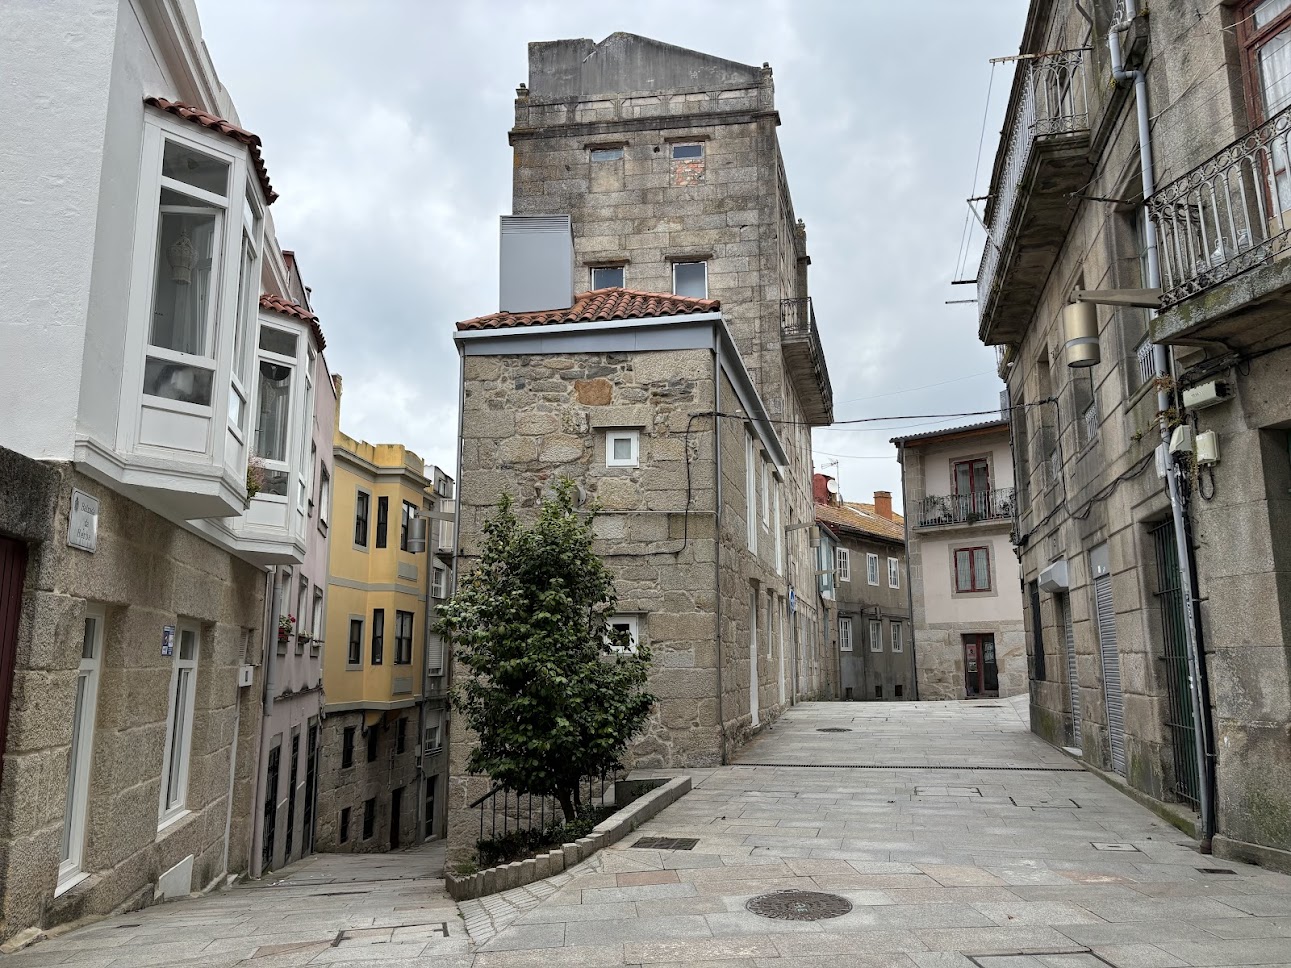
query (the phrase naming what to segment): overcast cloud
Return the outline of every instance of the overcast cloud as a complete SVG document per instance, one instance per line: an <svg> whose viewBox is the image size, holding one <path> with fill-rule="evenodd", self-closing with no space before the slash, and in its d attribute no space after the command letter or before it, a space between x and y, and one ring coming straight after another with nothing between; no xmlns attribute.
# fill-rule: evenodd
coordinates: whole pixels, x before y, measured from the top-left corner
<svg viewBox="0 0 1291 968"><path fill-rule="evenodd" d="M938 0L894 5L871 0L686 0L682 2L427 2L423 0L198 0L207 46L245 126L260 135L279 202L272 207L280 242L296 252L328 338L329 366L345 376L342 429L373 442L402 442L451 473L455 465L457 372L452 323L497 309L497 218L510 211L511 153L507 143L516 85L527 79L526 42L633 32L748 64L770 63L774 68L781 143L797 214L807 223L812 267L810 284L834 390L836 419L985 410L999 405L993 353L976 342L976 307L944 303L974 296L973 286L951 287L968 196L985 190L1009 83L1010 70L997 68L981 173L974 190L972 176L993 57L1017 52L1026 0ZM817 468L837 459L844 498L867 501L875 488L900 492L899 468L888 437L981 418L816 431ZM966 275L973 277L982 238L977 230Z"/></svg>

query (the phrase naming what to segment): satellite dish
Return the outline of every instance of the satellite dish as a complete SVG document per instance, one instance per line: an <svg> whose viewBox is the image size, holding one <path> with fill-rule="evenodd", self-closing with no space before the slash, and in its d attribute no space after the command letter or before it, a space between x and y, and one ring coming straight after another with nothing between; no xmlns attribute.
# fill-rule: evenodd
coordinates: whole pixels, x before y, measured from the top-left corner
<svg viewBox="0 0 1291 968"><path fill-rule="evenodd" d="M833 478L829 478L826 485L827 491L831 494L838 494L838 487L837 483Z"/></svg>

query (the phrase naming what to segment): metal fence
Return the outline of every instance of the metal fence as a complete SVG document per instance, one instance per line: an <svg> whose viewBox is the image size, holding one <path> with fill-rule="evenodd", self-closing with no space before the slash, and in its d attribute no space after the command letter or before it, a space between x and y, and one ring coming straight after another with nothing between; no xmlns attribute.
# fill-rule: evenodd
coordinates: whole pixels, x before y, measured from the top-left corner
<svg viewBox="0 0 1291 968"><path fill-rule="evenodd" d="M1156 595L1160 611L1168 700L1167 726L1170 733L1174 767L1174 792L1182 800L1197 809L1200 787L1196 754L1197 738L1191 702L1190 683L1186 649L1184 598L1181 588L1177 549L1172 521L1168 520L1152 528L1151 533L1155 545L1158 589Z"/></svg>
<svg viewBox="0 0 1291 968"><path fill-rule="evenodd" d="M981 521L1008 519L1012 517L1015 504L1015 488L1001 488L992 490L977 491L964 494L926 496L918 502L916 519L919 527L925 527L975 523Z"/></svg>
<svg viewBox="0 0 1291 968"><path fill-rule="evenodd" d="M1283 110L1188 173L1161 188L1147 200L1147 212L1156 224L1164 291L1162 305L1167 308L1260 265L1265 264L1287 249L1291 238L1291 171L1287 170L1291 150L1291 107Z"/></svg>
<svg viewBox="0 0 1291 968"><path fill-rule="evenodd" d="M478 812L479 841L496 839L511 833L544 829L553 823L565 821L561 806L555 797L521 793L501 785L495 785L488 792L471 803L468 808ZM577 803L583 807L595 802L604 808L608 791L613 802L614 783L622 774L616 770L585 776L580 783Z"/></svg>

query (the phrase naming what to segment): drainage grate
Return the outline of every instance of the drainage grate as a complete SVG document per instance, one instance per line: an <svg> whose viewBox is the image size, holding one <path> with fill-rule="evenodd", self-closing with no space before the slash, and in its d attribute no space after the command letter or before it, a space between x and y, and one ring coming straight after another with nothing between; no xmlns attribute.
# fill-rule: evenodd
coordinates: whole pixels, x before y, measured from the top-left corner
<svg viewBox="0 0 1291 968"><path fill-rule="evenodd" d="M852 911L852 903L845 898L834 894L793 890L783 890L753 897L746 904L747 910L760 916L772 919L795 921L814 921L839 917Z"/></svg>
<svg viewBox="0 0 1291 968"><path fill-rule="evenodd" d="M1113 852L1141 852L1137 847L1129 843L1108 843L1092 842L1091 845L1095 850Z"/></svg>
<svg viewBox="0 0 1291 968"><path fill-rule="evenodd" d="M878 764L831 764L809 763L741 763L732 764L737 768L744 767L780 768L847 769L882 770L968 771L1009 772L1082 773L1086 772L1083 767L1038 767L1016 766L993 767L970 765Z"/></svg>
<svg viewBox="0 0 1291 968"><path fill-rule="evenodd" d="M1235 875L1237 874L1236 870L1217 868L1198 868L1197 871L1204 874L1221 875Z"/></svg>
<svg viewBox="0 0 1291 968"><path fill-rule="evenodd" d="M696 838L641 837L631 846L635 848L666 850L692 850L700 841Z"/></svg>
<svg viewBox="0 0 1291 968"><path fill-rule="evenodd" d="M841 727L826 727L822 728L818 728L816 731L824 733L845 733L853 731L849 728Z"/></svg>

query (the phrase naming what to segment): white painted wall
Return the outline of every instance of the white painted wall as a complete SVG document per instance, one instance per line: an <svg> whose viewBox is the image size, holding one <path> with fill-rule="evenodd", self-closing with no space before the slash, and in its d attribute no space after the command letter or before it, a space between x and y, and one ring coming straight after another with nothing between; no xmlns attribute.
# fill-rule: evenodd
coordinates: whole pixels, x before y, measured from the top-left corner
<svg viewBox="0 0 1291 968"><path fill-rule="evenodd" d="M954 461L985 456L989 462L990 485L992 489L1009 488L1014 486L1013 468L1007 429L1003 429L999 440L986 437L977 440L957 441L950 446L921 448L924 462L925 495L946 495L954 493L952 470Z"/></svg>
<svg viewBox="0 0 1291 968"><path fill-rule="evenodd" d="M1018 565L1008 533L981 534L961 531L952 536L925 536L921 543L924 584L924 601L927 624L955 623L966 627L974 622L1023 621L1023 607L1018 575ZM955 596L952 548L987 545L991 548L992 594L977 593Z"/></svg>

